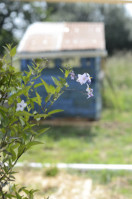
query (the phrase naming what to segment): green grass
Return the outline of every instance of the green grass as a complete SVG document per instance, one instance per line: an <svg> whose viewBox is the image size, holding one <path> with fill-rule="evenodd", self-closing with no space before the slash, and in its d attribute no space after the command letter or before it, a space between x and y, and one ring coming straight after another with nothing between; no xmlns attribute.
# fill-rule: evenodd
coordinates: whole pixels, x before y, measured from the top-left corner
<svg viewBox="0 0 132 199"><path fill-rule="evenodd" d="M132 164L132 138L131 134L132 124L124 122L122 117L120 122L118 117L114 122L108 121L106 119L96 123L90 124L90 126L84 127L72 127L68 126L60 127L53 127L44 135L39 140L44 141L44 145L39 145L35 147L26 154L25 154L21 160L24 160L30 162L34 161L43 163L47 162L54 163L64 162L69 163L97 163L120 164Z"/></svg>
<svg viewBox="0 0 132 199"><path fill-rule="evenodd" d="M102 91L104 107L111 109L115 108L122 111L126 111L130 112L132 111L131 108L132 90L131 91L132 80L131 76L132 72L132 53L122 54L124 53L118 53L118 54L112 57L107 59L105 66L105 70L106 74L105 78L103 82L103 87Z"/></svg>
<svg viewBox="0 0 132 199"><path fill-rule="evenodd" d="M36 146L21 158L20 161L30 162L55 163L63 162L68 163L93 163L100 164L98 163L115 164L132 164L132 55L129 53L125 55L119 54L107 59L105 69L106 75L103 81L102 91L103 101L103 107L102 116L100 121L92 122L84 126L82 125L66 126L51 126L51 129L39 139L45 144ZM108 170L100 171L76 172L70 169L69 171L71 175L78 175L85 178L87 177L92 178L93 182L93 186L99 185L104 186L105 190L110 192L107 194L111 196L103 199L113 198L112 199L132 199L132 172L124 171L106 171ZM43 124L39 128L45 127Z"/></svg>
<svg viewBox="0 0 132 199"><path fill-rule="evenodd" d="M103 110L101 120L97 122L92 122L87 125L83 127L78 125L76 126L52 126L50 130L44 135L39 139L45 144L36 146L21 158L20 161L33 162L31 161L46 163L44 162L55 163L61 162L70 163L91 163L122 164L132 164L132 98L132 88L131 90L132 80L131 76L132 72L132 55L129 53L124 56L120 54L107 59L105 68L106 76L103 82L102 94L103 98ZM46 127L41 125L40 128Z"/></svg>

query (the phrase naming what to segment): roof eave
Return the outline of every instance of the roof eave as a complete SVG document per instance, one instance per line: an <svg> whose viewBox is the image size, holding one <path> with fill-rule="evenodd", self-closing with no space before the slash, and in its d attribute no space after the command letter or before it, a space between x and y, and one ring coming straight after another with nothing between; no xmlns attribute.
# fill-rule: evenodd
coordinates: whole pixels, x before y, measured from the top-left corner
<svg viewBox="0 0 132 199"><path fill-rule="evenodd" d="M27 59L44 58L53 58L72 57L76 56L81 57L106 57L107 55L107 51L105 50L83 50L79 51L75 50L71 50L69 51L58 51L42 52L18 52L17 55L20 59Z"/></svg>

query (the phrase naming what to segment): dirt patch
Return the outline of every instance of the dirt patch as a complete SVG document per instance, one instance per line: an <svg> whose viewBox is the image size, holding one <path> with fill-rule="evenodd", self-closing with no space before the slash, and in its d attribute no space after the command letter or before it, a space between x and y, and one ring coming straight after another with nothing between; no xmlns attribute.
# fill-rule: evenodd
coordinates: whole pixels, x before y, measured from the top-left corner
<svg viewBox="0 0 132 199"><path fill-rule="evenodd" d="M113 196L112 196L110 192L107 189L100 185L94 185L92 179L69 174L63 171L59 172L58 176L53 177L49 177L45 176L43 171L33 171L26 169L27 170L20 171L19 174L16 174L16 181L23 186L27 186L29 188L39 189L40 191L36 194L35 199L45 199L49 196L51 197L48 199L112 199L122 199L122 197L118 196L119 197Z"/></svg>
<svg viewBox="0 0 132 199"><path fill-rule="evenodd" d="M85 118L56 118L52 119L42 120L40 122L41 125L48 124L46 125L57 126L85 126L83 127L88 126L92 125L97 124L97 121L91 121Z"/></svg>
<svg viewBox="0 0 132 199"><path fill-rule="evenodd" d="M89 119L83 118L55 118L53 119L41 120L40 123L40 125L44 125L57 126L73 126L77 127L75 126L84 127L93 126L97 126L97 125L101 127L110 129L113 128L111 129L120 128L122 126L123 128L127 128L132 126L132 124L128 122L122 123L124 122L116 121L100 121L102 120L94 121L90 121Z"/></svg>

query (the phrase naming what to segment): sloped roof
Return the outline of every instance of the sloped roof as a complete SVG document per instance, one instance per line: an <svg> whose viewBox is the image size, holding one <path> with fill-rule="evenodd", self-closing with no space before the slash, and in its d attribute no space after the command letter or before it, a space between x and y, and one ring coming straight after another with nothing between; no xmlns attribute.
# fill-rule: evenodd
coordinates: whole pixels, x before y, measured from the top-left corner
<svg viewBox="0 0 132 199"><path fill-rule="evenodd" d="M80 22L56 23L42 22L38 22L29 26L20 43L17 50L18 54L18 55L23 56L35 57L40 55L46 54L49 56L57 53L57 52L62 54L62 52L67 53L70 51L70 53L77 51L90 51L88 50L97 51L105 51L105 41L104 28L104 24L102 23L96 23Z"/></svg>

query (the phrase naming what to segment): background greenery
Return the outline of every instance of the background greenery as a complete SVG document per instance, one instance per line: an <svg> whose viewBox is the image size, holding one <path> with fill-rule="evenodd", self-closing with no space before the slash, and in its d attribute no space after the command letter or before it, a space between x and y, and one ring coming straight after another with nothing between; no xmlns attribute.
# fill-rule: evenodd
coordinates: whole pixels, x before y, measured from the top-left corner
<svg viewBox="0 0 132 199"><path fill-rule="evenodd" d="M20 161L28 162L32 161L46 163L68 162L73 163L89 163L132 164L132 138L131 134L132 124L132 88L131 90L132 80L131 76L132 72L132 53L125 52L132 49L132 19L128 17L123 7L121 6L85 4L68 4L62 3L58 4L32 3L12 2L8 0L1 0L0 5L0 55L3 53L2 46L8 43L18 43L22 35L30 23L37 21L100 21L105 23L106 39L107 49L111 57L108 57L105 64L105 75L102 86L103 108L101 120L94 122L76 122L71 126L58 126L53 124L50 130L39 140L44 141L44 145L39 145L35 148L24 155ZM117 193L115 197L112 194L111 198L120 198L131 199L132 193L132 173L123 171L117 172L104 171L100 172L75 173L84 177L91 177L95 183L103 184L111 190L111 194ZM42 124L36 131L45 126L50 126L47 124ZM123 51L122 53L118 53L118 50ZM71 175L75 174L72 170Z"/></svg>
<svg viewBox="0 0 132 199"><path fill-rule="evenodd" d="M132 138L131 134L132 124L131 120L132 116L132 110L131 106L132 92L131 88L132 82L131 75L132 71L131 62L131 54L129 53L124 56L118 54L106 60L105 69L106 74L104 78L102 87L103 105L103 109L101 118L99 121L91 122L80 120L82 121L75 120L71 126L57 126L57 124L52 125L51 129L46 133L39 139L44 141L44 145L39 145L35 148L26 154L21 161L26 161L31 162L33 161L45 163L44 162L56 163L60 162L77 163L98 163L121 164L132 164ZM49 125L45 124L41 124L41 125L38 129Z"/></svg>
<svg viewBox="0 0 132 199"><path fill-rule="evenodd" d="M43 145L39 145L35 148L27 153L20 161L23 162L28 162L32 161L46 163L56 163L60 162L73 163L93 163L97 164L101 163L112 164L132 164L132 104L131 106L132 92L131 88L132 82L132 77L131 79L132 69L131 65L132 53L123 54L119 53L111 57L108 57L105 64L105 76L103 80L102 90L103 104L102 116L99 121L91 122L80 120L82 121L77 120L71 125L58 126L54 122L48 132L40 138L44 143ZM92 178L94 186L99 185L104 186L104 188L108 194L105 199L111 198L116 199L131 199L132 193L132 171L90 171L86 172L69 170L68 173L79 176L81 178ZM49 188L46 194L55 192ZM44 124L37 129L44 127L50 125ZM52 177L52 170L48 170ZM64 124L63 123L60 119L60 124ZM44 171L47 173L45 168Z"/></svg>
<svg viewBox="0 0 132 199"><path fill-rule="evenodd" d="M19 42L19 40L26 29L31 23L38 21L52 21L56 22L73 21L101 22L104 22L105 26L106 38L106 47L109 53L112 53L118 50L127 50L132 49L132 19L127 13L123 5L96 4L82 3L69 3L71 4L65 3L56 3L34 2L24 2L18 1L15 2L7 0L1 0L0 3L0 46L4 45L11 42L15 44ZM4 53L3 52L2 47L0 50L0 54Z"/></svg>

